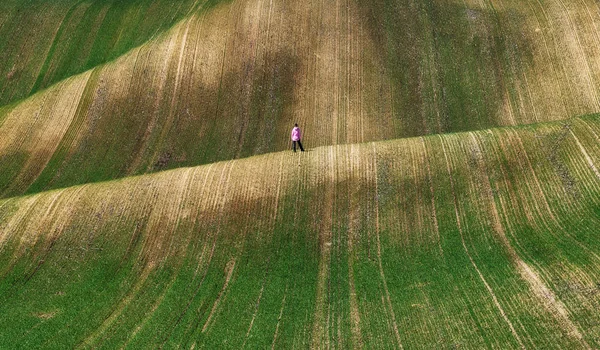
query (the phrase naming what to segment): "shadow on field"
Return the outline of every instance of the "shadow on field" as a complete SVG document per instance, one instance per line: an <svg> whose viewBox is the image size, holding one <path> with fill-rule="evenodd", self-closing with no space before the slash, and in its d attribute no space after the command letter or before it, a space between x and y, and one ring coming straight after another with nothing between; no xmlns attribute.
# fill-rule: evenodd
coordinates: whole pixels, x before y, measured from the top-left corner
<svg viewBox="0 0 600 350"><path fill-rule="evenodd" d="M483 129L500 125L501 120L497 120L504 101L516 99L515 89L527 66L532 64L533 53L531 38L523 33L532 29L526 27L524 15L513 9L503 13L490 9L472 8L449 1L375 0L356 0L372 39L381 50L379 54L393 87L394 111L396 118L402 118L397 134L408 137L429 134Z"/></svg>
<svg viewBox="0 0 600 350"><path fill-rule="evenodd" d="M175 6L171 0L142 1L136 0L101 0L93 1L68 0L59 2L22 2L16 6L0 5L0 9L5 15L6 21L0 20L0 106L27 97L64 79L115 59L165 32L192 13L210 10L220 4L232 2L230 0L210 0L203 2L192 0L181 0ZM39 17L40 12L44 14L43 19Z"/></svg>
<svg viewBox="0 0 600 350"><path fill-rule="evenodd" d="M105 181L133 175L244 157L285 149L285 145L289 140L289 131L294 121L289 109L294 99L296 76L301 64L298 58L286 52L266 53L260 60L246 59L225 73L218 85L209 86L192 79L179 87L174 87L175 73L170 69L163 94L147 89L155 78L141 65L133 71L135 89L130 89L126 95L121 94L99 75L90 79L86 92L89 104L79 112L67 133L78 133L76 141L64 139L40 175L24 182L20 173L27 174L29 169L17 169L10 175L0 177L0 188L6 189L11 182L20 184L0 193L0 198L93 182ZM11 159L11 155L0 155L6 159ZM26 164L22 158L18 164Z"/></svg>

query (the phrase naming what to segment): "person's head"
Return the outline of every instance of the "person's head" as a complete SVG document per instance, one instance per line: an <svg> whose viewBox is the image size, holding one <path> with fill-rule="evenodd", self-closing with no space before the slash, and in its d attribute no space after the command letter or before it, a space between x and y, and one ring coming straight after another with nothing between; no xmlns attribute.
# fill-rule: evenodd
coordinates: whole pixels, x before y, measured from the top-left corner
<svg viewBox="0 0 600 350"><path fill-rule="evenodd" d="M298 124L296 123L293 125L296 127L298 127Z"/></svg>

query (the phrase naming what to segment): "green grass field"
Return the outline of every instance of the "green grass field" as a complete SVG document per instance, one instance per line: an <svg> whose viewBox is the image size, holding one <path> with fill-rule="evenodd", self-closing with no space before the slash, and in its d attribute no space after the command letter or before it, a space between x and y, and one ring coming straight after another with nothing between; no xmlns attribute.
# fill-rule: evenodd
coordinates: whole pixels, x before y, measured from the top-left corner
<svg viewBox="0 0 600 350"><path fill-rule="evenodd" d="M187 1L145 0L8 0L0 5L0 327L0 348L190 348L423 348L497 348L589 349L600 347L600 182L600 4L591 0L509 0L475 1L352 0L287 2L276 0ZM290 152L289 131L296 121L303 128L306 153Z"/></svg>

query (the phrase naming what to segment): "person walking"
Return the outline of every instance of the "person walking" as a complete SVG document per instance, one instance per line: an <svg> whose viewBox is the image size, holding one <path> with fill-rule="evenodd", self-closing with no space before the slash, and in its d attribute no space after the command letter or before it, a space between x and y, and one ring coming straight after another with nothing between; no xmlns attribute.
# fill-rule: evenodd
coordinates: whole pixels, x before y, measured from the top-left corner
<svg viewBox="0 0 600 350"><path fill-rule="evenodd" d="M293 145L293 151L296 152L296 144L297 142L299 146L301 151L304 152L304 150L301 141L301 131L297 124L295 124L293 129L292 130L291 134L291 138Z"/></svg>

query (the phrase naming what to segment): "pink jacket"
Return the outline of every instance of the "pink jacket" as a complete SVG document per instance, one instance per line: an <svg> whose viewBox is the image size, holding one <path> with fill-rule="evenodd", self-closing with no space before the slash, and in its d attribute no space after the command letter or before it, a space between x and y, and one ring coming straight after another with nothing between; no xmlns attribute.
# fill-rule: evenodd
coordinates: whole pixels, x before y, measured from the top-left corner
<svg viewBox="0 0 600 350"><path fill-rule="evenodd" d="M299 141L301 137L301 132L299 127L295 127L292 129L291 136L291 140L294 141Z"/></svg>

